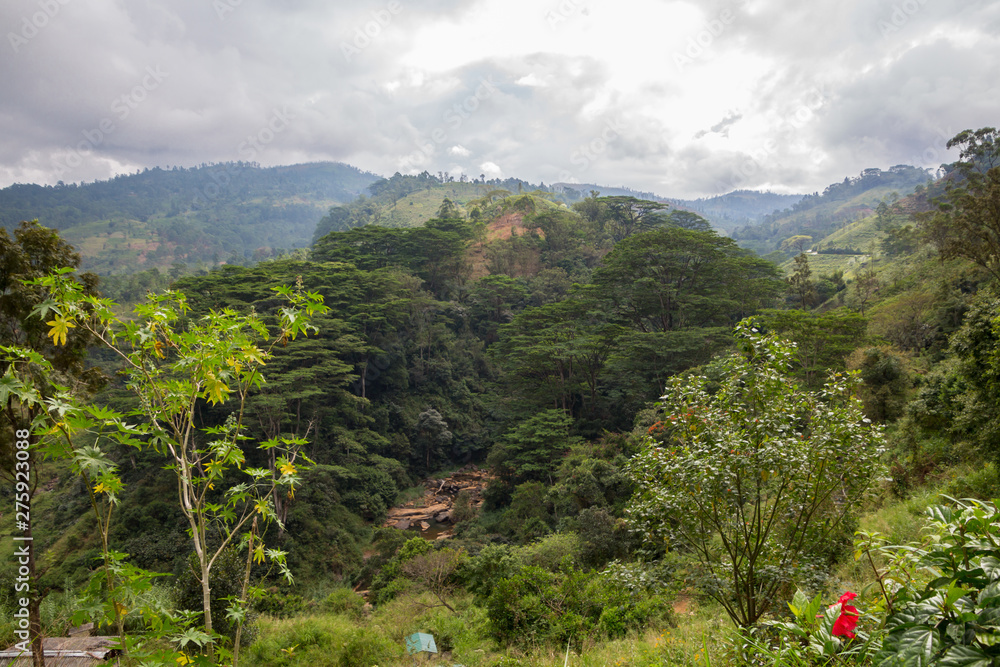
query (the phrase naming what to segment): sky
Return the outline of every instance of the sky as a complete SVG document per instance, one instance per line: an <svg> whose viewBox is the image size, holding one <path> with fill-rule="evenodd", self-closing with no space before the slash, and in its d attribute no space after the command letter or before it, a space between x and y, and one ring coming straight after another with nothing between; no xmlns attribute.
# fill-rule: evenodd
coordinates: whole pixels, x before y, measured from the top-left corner
<svg viewBox="0 0 1000 667"><path fill-rule="evenodd" d="M695 198L743 188L808 194L868 168L907 164L933 169L958 157L944 145L959 131L1000 124L1000 1L954 0L459 0L3 0L0 14L0 184L90 182L141 169L243 160L267 166L333 160L387 176L396 172L520 178L536 183L570 182L625 186L670 197Z"/></svg>

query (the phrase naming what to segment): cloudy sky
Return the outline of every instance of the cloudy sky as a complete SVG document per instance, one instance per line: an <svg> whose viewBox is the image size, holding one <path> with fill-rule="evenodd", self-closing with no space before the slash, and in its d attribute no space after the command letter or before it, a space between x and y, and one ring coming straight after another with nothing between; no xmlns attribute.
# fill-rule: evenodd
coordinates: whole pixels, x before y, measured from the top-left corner
<svg viewBox="0 0 1000 667"><path fill-rule="evenodd" d="M250 159L268 165L335 159L384 175L421 171L622 185L676 197L712 196L740 187L809 193L867 168L906 164L933 167L955 158L943 144L960 130L1000 124L1000 3L995 0L550 0L5 0L0 7L0 185L89 181L148 167Z"/></svg>

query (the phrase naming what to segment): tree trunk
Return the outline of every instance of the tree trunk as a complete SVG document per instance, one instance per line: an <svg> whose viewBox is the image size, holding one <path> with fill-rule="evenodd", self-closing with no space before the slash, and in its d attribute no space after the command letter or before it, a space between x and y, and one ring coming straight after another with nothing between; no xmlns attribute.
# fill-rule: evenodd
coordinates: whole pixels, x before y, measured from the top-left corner
<svg viewBox="0 0 1000 667"><path fill-rule="evenodd" d="M209 571L207 563L201 562L201 579L203 599L204 623L205 633L211 636L213 631L211 610L210 585ZM214 652L209 643L209 657L213 656Z"/></svg>
<svg viewBox="0 0 1000 667"><path fill-rule="evenodd" d="M28 556L28 563L30 587L29 606L29 634L31 640L33 667L44 667L43 635L40 614L40 607L41 597L36 576L35 553L32 537L32 527L29 519L27 531L23 535L29 539L24 542L29 545ZM29 513L31 499L29 496Z"/></svg>

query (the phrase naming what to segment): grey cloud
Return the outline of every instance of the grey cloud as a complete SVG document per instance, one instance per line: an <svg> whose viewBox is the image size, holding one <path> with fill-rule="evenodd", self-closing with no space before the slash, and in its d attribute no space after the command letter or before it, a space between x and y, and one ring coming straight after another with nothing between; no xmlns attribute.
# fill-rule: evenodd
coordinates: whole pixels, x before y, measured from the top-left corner
<svg viewBox="0 0 1000 667"><path fill-rule="evenodd" d="M670 61L635 63L644 80L629 91L616 89L611 70L597 57L546 52L473 60L442 48L438 69L418 79L400 56L416 48L424 27L438 21L467 19L494 0L399 0L401 9L360 49L352 40L388 10L389 0L354 2L315 0L233 2L221 18L214 2L203 0L68 1L16 50L9 41L39 9L39 0L11 0L0 5L0 80L7 92L0 100L0 186L18 180L55 181L56 164L76 152L79 163L63 180L92 180L137 167L244 159L250 156L266 165L321 159L343 160L386 175L403 168L445 170L457 163L473 176L487 160L502 166L505 174L551 182L566 174L581 181L624 184L675 196L714 194L733 182L749 188L770 182L811 191L865 168L921 160L932 167L941 134L996 123L997 82L991 67L1000 57L996 43L988 38L1000 23L1000 4L951 0L893 0L802 3L789 0L697 3L707 22L729 9L736 17L710 47L719 55L734 54L770 59L775 65L755 82L752 99L695 137L678 135L670 117L684 101ZM756 148L707 151L701 140L726 141L746 126L766 128L766 136ZM447 148L458 143L468 149L469 156L447 155ZM485 79L495 90L470 103ZM567 22L559 30L585 29L587 21ZM149 68L167 75L150 87ZM689 36L677 33L667 38L682 45ZM94 141L105 120L114 125ZM942 36L932 43L928 35L940 27ZM344 44L359 49L348 59ZM969 44L948 41L959 33ZM450 56L468 64L449 66ZM255 138L260 149L246 150ZM726 94L709 88L704 95Z"/></svg>

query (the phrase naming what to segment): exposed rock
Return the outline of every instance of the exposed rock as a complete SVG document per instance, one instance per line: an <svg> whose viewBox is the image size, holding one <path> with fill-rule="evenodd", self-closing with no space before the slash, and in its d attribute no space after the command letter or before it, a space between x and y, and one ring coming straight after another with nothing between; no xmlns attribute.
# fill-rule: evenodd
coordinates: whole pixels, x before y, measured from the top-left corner
<svg viewBox="0 0 1000 667"><path fill-rule="evenodd" d="M385 525L404 530L415 528L419 524L421 531L429 530L431 521L441 524L452 522L452 507L455 496L464 491L469 495L472 507L479 507L482 503L482 492L489 480L487 472L473 465L468 465L442 480L427 479L423 483L426 490L423 499L410 502L403 506L391 508L388 512ZM444 539L452 535L454 531L450 529L437 534L436 539Z"/></svg>

